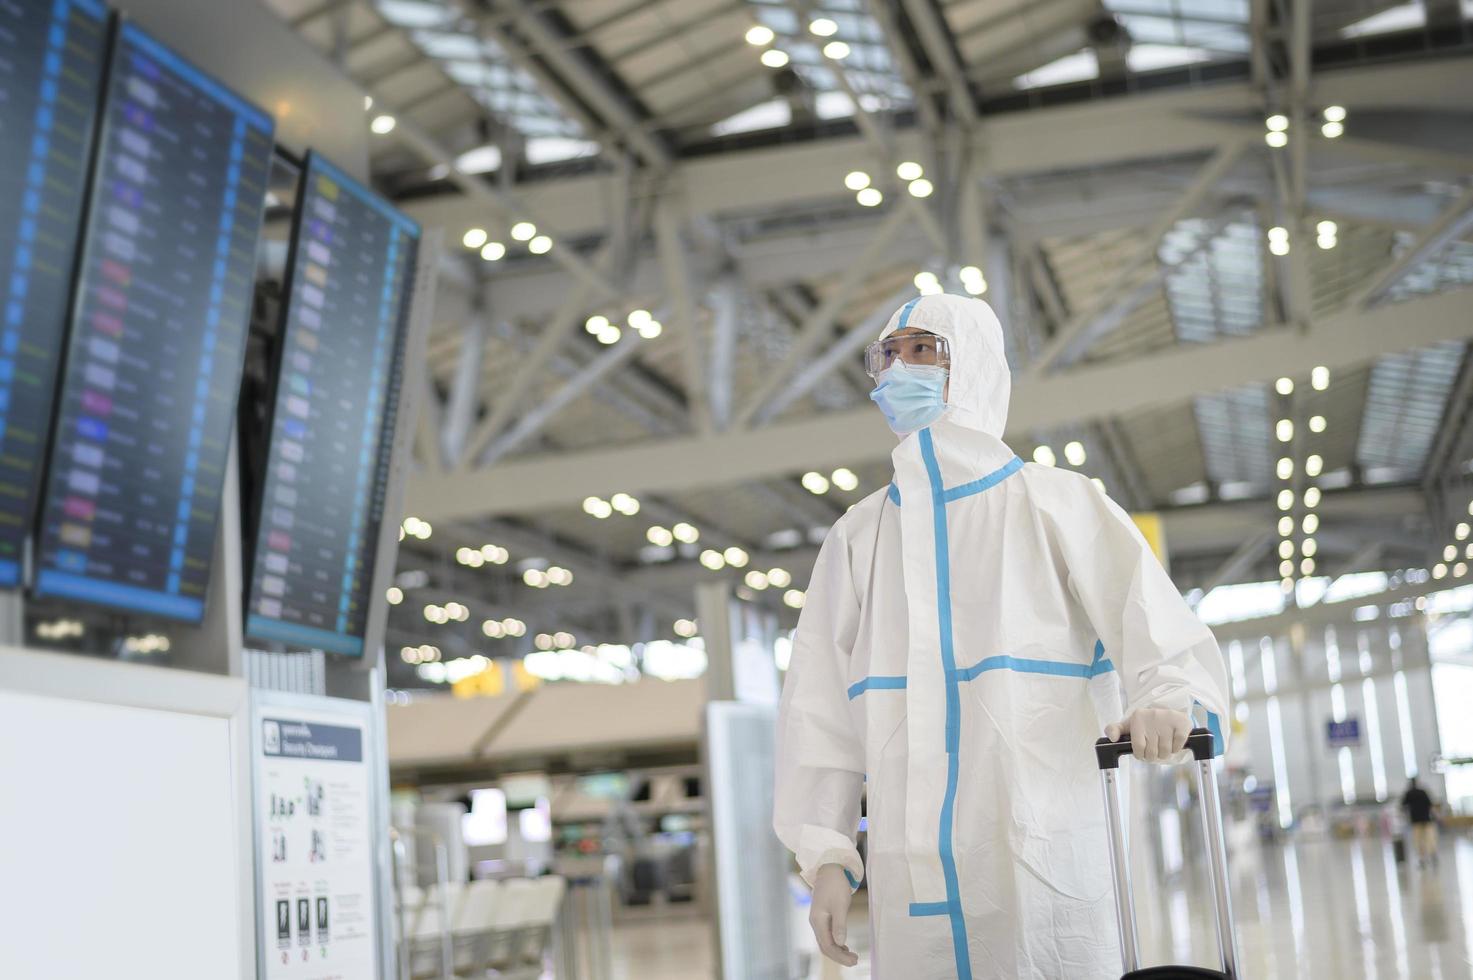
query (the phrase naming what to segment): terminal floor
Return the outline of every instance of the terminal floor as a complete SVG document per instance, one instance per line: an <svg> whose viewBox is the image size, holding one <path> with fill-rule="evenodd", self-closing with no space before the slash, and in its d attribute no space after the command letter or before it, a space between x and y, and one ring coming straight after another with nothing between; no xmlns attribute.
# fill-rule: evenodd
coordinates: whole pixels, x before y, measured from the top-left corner
<svg viewBox="0 0 1473 980"><path fill-rule="evenodd" d="M1390 842L1381 839L1302 841L1284 845L1255 845L1232 855L1234 898L1244 977L1383 980L1473 980L1473 838L1443 835L1439 866L1426 869L1394 864ZM614 980L687 980L716 976L709 923L689 912L672 910L670 918L627 920L616 925L614 943ZM1216 966L1215 932L1202 868L1191 866L1153 897L1138 887L1137 900L1152 907L1142 910L1142 943L1154 962L1172 961ZM859 922L851 931L861 949L861 966L814 977L860 980L871 976L862 949L868 945L862 903L855 905Z"/></svg>

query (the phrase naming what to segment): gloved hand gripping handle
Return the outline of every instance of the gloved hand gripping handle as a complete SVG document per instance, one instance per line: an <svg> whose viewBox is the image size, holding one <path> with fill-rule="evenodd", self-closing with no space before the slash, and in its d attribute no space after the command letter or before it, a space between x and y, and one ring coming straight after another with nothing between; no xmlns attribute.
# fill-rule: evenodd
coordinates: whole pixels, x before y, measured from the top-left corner
<svg viewBox="0 0 1473 980"><path fill-rule="evenodd" d="M1128 735L1115 742L1103 737L1096 741L1095 748L1098 764L1101 770L1118 768L1120 756L1132 753L1132 746ZM1193 728L1188 737L1185 747L1192 752L1194 760L1199 762L1212 759L1214 751L1214 738L1207 728Z"/></svg>

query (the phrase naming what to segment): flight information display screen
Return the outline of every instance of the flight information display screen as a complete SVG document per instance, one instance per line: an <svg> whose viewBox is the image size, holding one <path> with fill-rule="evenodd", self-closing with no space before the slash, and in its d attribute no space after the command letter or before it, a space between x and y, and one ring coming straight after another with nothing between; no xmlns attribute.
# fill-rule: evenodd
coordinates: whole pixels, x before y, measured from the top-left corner
<svg viewBox="0 0 1473 980"><path fill-rule="evenodd" d="M249 587L246 631L249 637L351 655L362 654L374 557L384 505L393 425L397 412L400 361L419 234L419 226L317 154L308 157L294 234L280 361Z"/></svg>
<svg viewBox="0 0 1473 980"><path fill-rule="evenodd" d="M202 617L241 373L267 175L273 150L272 118L169 50L132 23L116 31L71 323L38 528L35 592L195 623Z"/></svg>
<svg viewBox="0 0 1473 980"><path fill-rule="evenodd" d="M20 585L24 544L30 527L47 435L81 220L88 163L106 53L107 9L92 0L0 0L0 588Z"/></svg>

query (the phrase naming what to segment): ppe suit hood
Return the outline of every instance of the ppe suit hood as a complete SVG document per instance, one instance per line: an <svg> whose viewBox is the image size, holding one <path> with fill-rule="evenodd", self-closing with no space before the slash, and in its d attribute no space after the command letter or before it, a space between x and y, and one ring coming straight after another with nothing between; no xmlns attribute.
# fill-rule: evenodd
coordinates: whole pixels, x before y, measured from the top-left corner
<svg viewBox="0 0 1473 980"><path fill-rule="evenodd" d="M1010 396L1010 373L1007 365L1001 325L991 307L983 300L946 294L917 297L895 312L880 336L881 340L902 328L913 327L929 331L948 340L951 353L950 384L946 410L941 420L1002 440Z"/></svg>

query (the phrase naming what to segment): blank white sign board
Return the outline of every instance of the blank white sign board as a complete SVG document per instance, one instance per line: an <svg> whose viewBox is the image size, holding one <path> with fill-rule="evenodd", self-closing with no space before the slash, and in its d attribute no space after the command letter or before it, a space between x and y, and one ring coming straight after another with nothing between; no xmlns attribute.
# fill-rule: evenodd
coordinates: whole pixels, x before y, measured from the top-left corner
<svg viewBox="0 0 1473 980"><path fill-rule="evenodd" d="M75 978L186 980L240 977L244 954L241 941L242 891L236 787L237 754L230 718L57 698L0 689L0 977L12 980Z"/></svg>

